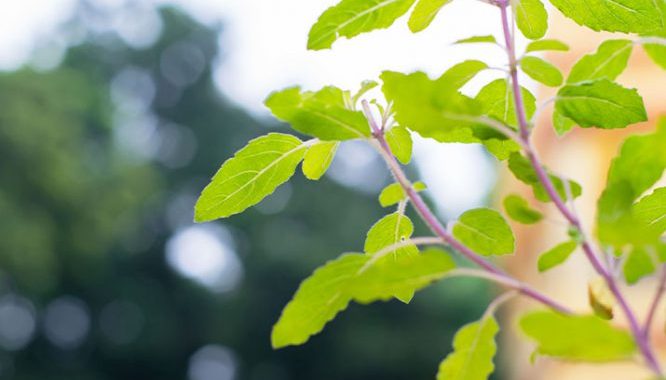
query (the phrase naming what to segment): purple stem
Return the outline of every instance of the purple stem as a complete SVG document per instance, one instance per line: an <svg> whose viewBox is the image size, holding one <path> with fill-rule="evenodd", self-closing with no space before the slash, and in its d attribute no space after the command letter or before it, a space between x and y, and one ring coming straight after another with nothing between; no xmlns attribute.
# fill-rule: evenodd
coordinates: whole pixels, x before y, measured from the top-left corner
<svg viewBox="0 0 666 380"><path fill-rule="evenodd" d="M580 220L575 213L570 210L560 196L549 176L540 162L530 142L530 129L527 119L518 78L517 62L513 37L509 23L507 9L509 5L509 0L498 0L497 5L500 9L501 13L503 32L509 60L511 78L517 118L520 126L520 135L528 158L546 192L559 210L572 226L578 230L584 237L584 232ZM635 315L621 292L613 275L604 267L589 240L585 239L582 246L586 256L594 268L605 280L627 318L630 329L647 363L657 375L662 376L662 371L658 361L656 359L651 344L641 328Z"/></svg>
<svg viewBox="0 0 666 380"><path fill-rule="evenodd" d="M371 113L367 101L363 101L363 106L366 117L373 131L373 135L380 145L380 150L390 169L392 174L396 180L402 187L416 210L431 230L444 242L486 271L501 279L506 283L513 284L513 287L521 293L559 312L566 314L573 314L572 310L532 288L528 285L517 280L495 266L460 242L444 227L426 204L423 199L414 188L392 153L389 145L385 138L383 130L378 126Z"/></svg>
<svg viewBox="0 0 666 380"><path fill-rule="evenodd" d="M651 327L656 313L657 309L666 289L666 266L662 266L661 274L657 291L652 302L643 328L645 336L649 339Z"/></svg>

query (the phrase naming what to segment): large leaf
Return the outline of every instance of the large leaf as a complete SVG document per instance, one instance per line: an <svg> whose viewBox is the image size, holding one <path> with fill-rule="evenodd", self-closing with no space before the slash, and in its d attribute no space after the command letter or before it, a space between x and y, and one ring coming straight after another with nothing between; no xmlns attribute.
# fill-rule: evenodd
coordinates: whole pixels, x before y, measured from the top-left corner
<svg viewBox="0 0 666 380"><path fill-rule="evenodd" d="M452 0L419 0L410 17L408 24L411 31L415 33L426 29L432 22L442 7L450 2Z"/></svg>
<svg viewBox="0 0 666 380"><path fill-rule="evenodd" d="M548 86L555 87L560 86L563 81L562 73L552 64L538 57L526 56L520 62L521 67L524 72L533 79Z"/></svg>
<svg viewBox="0 0 666 380"><path fill-rule="evenodd" d="M416 0L342 0L341 2L325 11L311 29L308 38L308 49L313 50L329 49L337 39L341 37L352 38L362 33L390 27L396 19L405 14Z"/></svg>
<svg viewBox="0 0 666 380"><path fill-rule="evenodd" d="M330 141L323 141L315 144L309 148L305 155L302 168L304 174L308 179L317 180L323 176L332 162L340 142Z"/></svg>
<svg viewBox="0 0 666 380"><path fill-rule="evenodd" d="M299 132L326 140L344 140L369 137L370 131L367 121L362 112L350 110L345 107L343 90L333 87L327 87L317 92L303 92L297 87L272 93L266 101L266 105L278 119L290 123L293 128Z"/></svg>
<svg viewBox="0 0 666 380"><path fill-rule="evenodd" d="M485 256L494 255L504 255L513 253L515 248L515 239L512 231L510 227L503 217L497 211L485 208L481 208L468 211L462 214L453 227L453 235L464 244L475 252Z"/></svg>
<svg viewBox="0 0 666 380"><path fill-rule="evenodd" d="M658 1L650 0L592 0L582 1L560 0L549 1L566 16L580 24L597 31L602 31L633 33L650 33L663 27L663 21L659 10Z"/></svg>
<svg viewBox="0 0 666 380"><path fill-rule="evenodd" d="M666 232L666 187L662 187L657 189L649 195L643 198L633 206L633 211L636 218L640 222L655 233L660 235Z"/></svg>
<svg viewBox="0 0 666 380"><path fill-rule="evenodd" d="M556 109L566 117L571 119L578 125L584 128L589 127L594 127L606 129L623 128L631 124L647 120L647 114L641 97L635 89L628 89L606 79L565 86L560 89L557 96Z"/></svg>
<svg viewBox="0 0 666 380"><path fill-rule="evenodd" d="M538 260L538 268L539 272L543 272L548 270L565 262L572 253L573 253L579 244L575 241L568 241L560 244L541 254Z"/></svg>
<svg viewBox="0 0 666 380"><path fill-rule="evenodd" d="M215 175L210 183L203 191L195 206L195 219L198 223L226 217L242 212L246 209L258 203L291 177L304 156L307 148L298 138L285 134L271 133L248 142L247 146L236 153L234 157L226 161Z"/></svg>
<svg viewBox="0 0 666 380"><path fill-rule="evenodd" d="M390 300L394 294L421 289L433 282L442 278L456 265L449 255L440 250L432 249L415 256L411 260L397 261L387 261L380 265L372 265L372 256L365 254L346 254L316 270L310 277L303 281L293 298L286 306L272 333L272 346L276 348L305 343L311 336L320 332L329 321L346 308L351 300L367 303L379 300Z"/></svg>
<svg viewBox="0 0 666 380"><path fill-rule="evenodd" d="M516 20L516 24L525 37L535 40L544 37L547 31L548 25L548 15L543 3L539 0L517 0L512 2L515 6Z"/></svg>
<svg viewBox="0 0 666 380"><path fill-rule="evenodd" d="M504 199L503 204L506 211L510 218L522 224L533 224L542 220L544 216L540 211L531 208L527 200L519 195L511 194Z"/></svg>
<svg viewBox="0 0 666 380"><path fill-rule="evenodd" d="M481 89L475 98L478 103L482 106L483 114L497 119L513 127L517 128L518 124L512 87L506 79L496 79L485 86ZM536 109L536 99L530 91L521 86L521 91L527 119L531 118Z"/></svg>
<svg viewBox="0 0 666 380"><path fill-rule="evenodd" d="M493 372L495 367L493 361L497 348L495 338L500 329L494 317L488 316L476 322L463 326L456 334L454 338L453 345L454 351L446 357L440 366L437 376L437 380L486 380Z"/></svg>
<svg viewBox="0 0 666 380"><path fill-rule="evenodd" d="M591 80L602 79L614 80L626 69L633 46L632 41L626 40L607 40L600 45L595 53L589 54L584 56L578 60L571 70L566 83L574 83Z"/></svg>
<svg viewBox="0 0 666 380"><path fill-rule="evenodd" d="M636 350L634 340L628 332L614 327L607 322L594 316L567 316L551 311L530 312L520 319L520 326L524 333L537 342L537 353L544 355L557 357L562 359L578 361L601 362L628 359Z"/></svg>
<svg viewBox="0 0 666 380"><path fill-rule="evenodd" d="M542 202L550 202L551 200L530 162L528 159L518 153L513 153L509 159L508 165L510 170L518 180L532 187L535 197ZM559 195L563 199L567 199L569 194L567 192L566 183L558 176L548 172L549 177ZM569 180L568 185L571 192L571 196L575 198L579 197L582 193L582 189L580 185L574 181Z"/></svg>

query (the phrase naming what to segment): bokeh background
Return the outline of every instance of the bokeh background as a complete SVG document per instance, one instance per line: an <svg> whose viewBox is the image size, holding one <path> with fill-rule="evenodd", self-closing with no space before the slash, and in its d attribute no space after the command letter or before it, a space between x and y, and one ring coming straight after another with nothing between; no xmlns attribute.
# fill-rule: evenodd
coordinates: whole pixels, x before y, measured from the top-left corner
<svg viewBox="0 0 666 380"><path fill-rule="evenodd" d="M250 212L223 221L196 226L191 222L196 196L221 163L250 139L271 130L289 131L268 115L261 102L270 91L298 83L312 89L331 83L353 89L364 79L376 78L382 69L425 70L435 75L471 53L501 63L502 51L450 46L454 40L471 35L495 32L495 13L482 4L455 3L437 28L413 37L404 25L339 44L332 52L311 53L304 49L308 28L333 0L271 0L147 1L117 0L32 0L0 4L0 379L109 379L272 380L303 379L396 380L433 379L439 362L449 351L454 330L480 316L494 291L476 280L452 280L424 291L408 306L393 302L362 307L354 305L305 346L275 351L270 349L270 328L299 284L314 268L346 251L358 251L370 226L388 211L380 209L375 195L390 180L378 157L363 144L347 143L322 182L310 184L300 175ZM487 203L495 180L495 164L478 146L451 145L443 149L436 143L418 140L416 161L409 169L430 183L430 200L444 218L453 217L465 209Z"/></svg>

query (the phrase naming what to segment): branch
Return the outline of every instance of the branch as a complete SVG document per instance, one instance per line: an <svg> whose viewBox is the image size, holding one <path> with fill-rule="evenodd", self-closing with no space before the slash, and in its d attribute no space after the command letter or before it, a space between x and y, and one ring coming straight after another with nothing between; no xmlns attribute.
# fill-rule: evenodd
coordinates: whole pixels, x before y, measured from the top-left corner
<svg viewBox="0 0 666 380"><path fill-rule="evenodd" d="M653 300L651 303L647 317L643 328L645 336L649 339L651 327L653 323L656 312L660 302L663 296L666 291L666 264L661 269L661 274L658 287Z"/></svg>

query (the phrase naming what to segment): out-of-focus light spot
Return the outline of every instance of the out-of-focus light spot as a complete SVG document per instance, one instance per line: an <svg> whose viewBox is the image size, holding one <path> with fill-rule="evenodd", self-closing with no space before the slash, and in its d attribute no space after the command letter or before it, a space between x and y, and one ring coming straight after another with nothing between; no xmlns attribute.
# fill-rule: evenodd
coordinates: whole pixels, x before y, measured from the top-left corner
<svg viewBox="0 0 666 380"><path fill-rule="evenodd" d="M184 228L178 231L168 241L166 247L166 259L170 267L182 276L192 280L216 292L227 292L235 289L239 284L243 275L243 269L242 264L234 250L233 238L226 228L218 225L198 225Z"/></svg>
<svg viewBox="0 0 666 380"><path fill-rule="evenodd" d="M156 42L160 35L162 30L162 23L159 15L155 9L149 4L141 4L138 2L133 2L131 7L121 8L121 12L115 12L112 24L112 28L128 45L138 49L150 47Z"/></svg>
<svg viewBox="0 0 666 380"><path fill-rule="evenodd" d="M44 317L44 332L48 340L57 347L67 350L75 349L81 345L86 337L90 329L90 314L84 302L77 298L69 296L63 296L53 301L47 306Z"/></svg>
<svg viewBox="0 0 666 380"><path fill-rule="evenodd" d="M288 203L291 198L293 192L292 187L290 183L286 183L281 186L275 190L275 192L267 197L260 203L256 207L257 210L262 213L268 215L276 214L282 211L287 207Z"/></svg>
<svg viewBox="0 0 666 380"><path fill-rule="evenodd" d="M145 70L137 67L128 67L116 74L111 81L111 98L119 111L130 114L137 114L148 110L155 96L156 91L155 84L149 73Z"/></svg>
<svg viewBox="0 0 666 380"><path fill-rule="evenodd" d="M54 36L46 41L41 45L36 48L31 59L30 66L40 71L45 71L52 70L59 66L64 58L67 48L67 41L63 38L59 36Z"/></svg>
<svg viewBox="0 0 666 380"><path fill-rule="evenodd" d="M387 171L378 155L366 142L358 141L350 141L340 145L338 152L327 174L337 182L343 185L354 188L367 193L374 193L378 191L383 187L388 176Z"/></svg>
<svg viewBox="0 0 666 380"><path fill-rule="evenodd" d="M168 168L173 169L182 168L190 163L196 152L198 144L195 134L188 128L171 123L159 125L159 145L157 153L157 157L158 161Z"/></svg>
<svg viewBox="0 0 666 380"><path fill-rule="evenodd" d="M191 192L187 191L178 193L172 196L167 206L166 215L166 221L171 231L175 231L191 225L194 217L194 207L197 199L196 192L202 190L198 188Z"/></svg>
<svg viewBox="0 0 666 380"><path fill-rule="evenodd" d="M181 41L169 46L162 54L160 60L160 70L163 76L174 85L180 87L184 87L195 83L203 72L206 64L206 58L200 48L194 44L185 41Z"/></svg>
<svg viewBox="0 0 666 380"><path fill-rule="evenodd" d="M36 326L36 315L34 307L30 301L22 297L10 294L0 298L0 346L9 351L15 351L24 348L33 338Z"/></svg>
<svg viewBox="0 0 666 380"><path fill-rule="evenodd" d="M234 354L229 348L218 345L208 345L201 348L194 353L189 360L188 375L188 380L232 380L236 379L237 367L237 363Z"/></svg>
<svg viewBox="0 0 666 380"><path fill-rule="evenodd" d="M493 164L480 145L474 144L441 144L431 139L415 138L415 154L421 177L428 186L429 195L435 201L440 212L447 219L455 218L468 209L484 205L487 197L496 179L496 172Z"/></svg>
<svg viewBox="0 0 666 380"><path fill-rule="evenodd" d="M120 345L132 343L140 334L145 322L145 318L143 313L139 306L129 301L121 300L116 300L104 306L100 315L100 327L105 336L113 343Z"/></svg>

